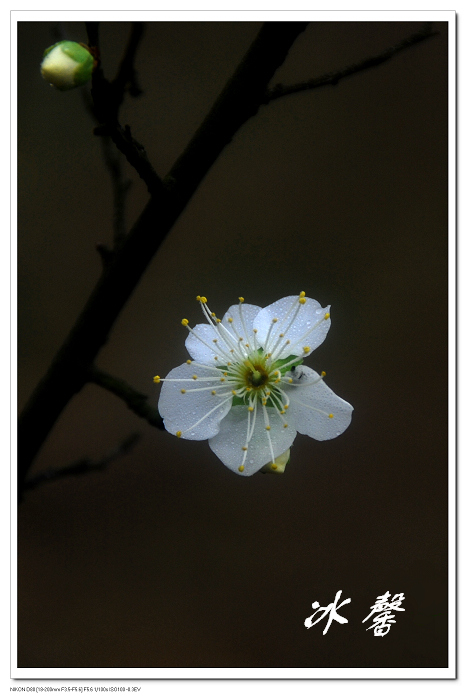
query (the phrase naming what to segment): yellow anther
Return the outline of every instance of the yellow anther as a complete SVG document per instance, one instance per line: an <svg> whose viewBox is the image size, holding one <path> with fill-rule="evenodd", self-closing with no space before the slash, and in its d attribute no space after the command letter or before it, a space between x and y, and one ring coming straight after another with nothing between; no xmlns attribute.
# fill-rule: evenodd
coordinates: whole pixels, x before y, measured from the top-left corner
<svg viewBox="0 0 466 700"><path fill-rule="evenodd" d="M215 337L213 340L214 343L217 343L218 341L217 337L216 339Z"/></svg>
<svg viewBox="0 0 466 700"><path fill-rule="evenodd" d="M283 426L285 428L289 427L287 426L289 425L285 423Z"/></svg>
<svg viewBox="0 0 466 700"><path fill-rule="evenodd" d="M253 331L256 335L258 331L258 329L253 329Z"/></svg>
<svg viewBox="0 0 466 700"><path fill-rule="evenodd" d="M227 377L229 375L227 374L229 373L225 372L224 371L223 376Z"/></svg>
<svg viewBox="0 0 466 700"><path fill-rule="evenodd" d="M211 394L214 395L216 395L216 391L214 390L212 390Z"/></svg>
<svg viewBox="0 0 466 700"><path fill-rule="evenodd" d="M200 299L200 301L204 304L208 303L207 302L207 298L205 296L201 296Z"/></svg>
<svg viewBox="0 0 466 700"><path fill-rule="evenodd" d="M214 356L214 360L217 361L218 360L218 356Z"/></svg>
<svg viewBox="0 0 466 700"><path fill-rule="evenodd" d="M186 364L190 365L192 362L192 360L188 359L186 362Z"/></svg>
<svg viewBox="0 0 466 700"><path fill-rule="evenodd" d="M216 317L216 314L213 312L211 312L211 316L214 317Z"/></svg>
<svg viewBox="0 0 466 700"><path fill-rule="evenodd" d="M278 465L274 463L271 463L270 465L274 470L278 469Z"/></svg>
<svg viewBox="0 0 466 700"><path fill-rule="evenodd" d="M266 426L266 430L270 430L272 428L270 426Z"/></svg>
<svg viewBox="0 0 466 700"><path fill-rule="evenodd" d="M245 347L249 348L249 344L247 343L246 342Z"/></svg>
<svg viewBox="0 0 466 700"><path fill-rule="evenodd" d="M219 324L221 324L221 320L217 318L213 319Z"/></svg>
<svg viewBox="0 0 466 700"><path fill-rule="evenodd" d="M153 382L156 383L160 383L160 379L161 380L159 375L157 375L153 377Z"/></svg>
<svg viewBox="0 0 466 700"><path fill-rule="evenodd" d="M248 449L249 448L245 446L243 447L242 448L243 451L247 451Z"/></svg>
<svg viewBox="0 0 466 700"><path fill-rule="evenodd" d="M310 352L310 347L308 346L304 346L303 348L303 352L308 353Z"/></svg>
<svg viewBox="0 0 466 700"><path fill-rule="evenodd" d="M281 410L283 411L280 411L280 414L285 414L285 410Z"/></svg>
<svg viewBox="0 0 466 700"><path fill-rule="evenodd" d="M326 372L324 371L321 372L321 377L325 377L326 376Z"/></svg>
<svg viewBox="0 0 466 700"><path fill-rule="evenodd" d="M330 313L327 312L324 317L325 321L326 320L330 318Z"/></svg>
<svg viewBox="0 0 466 700"><path fill-rule="evenodd" d="M248 411L252 412L254 411L254 407L250 406L248 407Z"/></svg>
<svg viewBox="0 0 466 700"><path fill-rule="evenodd" d="M233 365L232 364L232 363L228 361L227 364L229 366Z"/></svg>
<svg viewBox="0 0 466 700"><path fill-rule="evenodd" d="M284 333L280 333L279 336L281 338L285 337L284 336Z"/></svg>
<svg viewBox="0 0 466 700"><path fill-rule="evenodd" d="M243 341L243 337L239 337L239 341Z"/></svg>
<svg viewBox="0 0 466 700"><path fill-rule="evenodd" d="M238 469L238 471L243 472L244 470L244 465L241 465Z"/></svg>
<svg viewBox="0 0 466 700"><path fill-rule="evenodd" d="M237 392L234 390L232 390L232 394L236 396Z"/></svg>
<svg viewBox="0 0 466 700"><path fill-rule="evenodd" d="M289 407L289 406L287 403L285 406L284 404L284 408L286 411Z"/></svg>
<svg viewBox="0 0 466 700"><path fill-rule="evenodd" d="M240 296L239 299L240 303L243 303L244 302L244 298Z"/></svg>
<svg viewBox="0 0 466 700"><path fill-rule="evenodd" d="M202 298L198 295L196 298L197 301L200 301L201 299Z"/></svg>
<svg viewBox="0 0 466 700"><path fill-rule="evenodd" d="M278 322L278 318L273 318L272 321L272 323L276 323Z"/></svg>
<svg viewBox="0 0 466 700"><path fill-rule="evenodd" d="M177 437L181 437L182 436L182 432L181 431L177 431L176 434Z"/></svg>
<svg viewBox="0 0 466 700"><path fill-rule="evenodd" d="M192 379L195 380L197 379L197 375L193 374L195 375L192 375Z"/></svg>
<svg viewBox="0 0 466 700"><path fill-rule="evenodd" d="M181 389L180 391L183 395L184 393L185 395L186 391L185 389Z"/></svg>
<svg viewBox="0 0 466 700"><path fill-rule="evenodd" d="M229 323L233 323L233 318L231 317L229 317L228 320Z"/></svg>
<svg viewBox="0 0 466 700"><path fill-rule="evenodd" d="M300 304L305 304L306 302L306 298L304 297L300 297L298 301L299 301Z"/></svg>
<svg viewBox="0 0 466 700"><path fill-rule="evenodd" d="M334 414L328 414L330 415L327 417L332 418L334 417Z"/></svg>
<svg viewBox="0 0 466 700"><path fill-rule="evenodd" d="M305 292L303 291L301 291L299 295L300 297L301 298L305 297Z"/></svg>
<svg viewBox="0 0 466 700"><path fill-rule="evenodd" d="M221 382L225 382L225 377L221 377L220 380Z"/></svg>
<svg viewBox="0 0 466 700"><path fill-rule="evenodd" d="M293 381L291 377L288 381L288 383L291 383L289 384L293 383Z"/></svg>
<svg viewBox="0 0 466 700"><path fill-rule="evenodd" d="M187 326L189 323L188 319L182 319L181 323L183 326Z"/></svg>

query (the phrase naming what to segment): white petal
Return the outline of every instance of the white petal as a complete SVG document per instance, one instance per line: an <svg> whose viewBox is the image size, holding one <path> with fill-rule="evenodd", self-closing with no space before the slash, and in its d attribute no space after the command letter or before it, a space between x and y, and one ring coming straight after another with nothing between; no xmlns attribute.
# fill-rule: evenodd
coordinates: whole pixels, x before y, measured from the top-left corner
<svg viewBox="0 0 466 700"><path fill-rule="evenodd" d="M63 50L61 45L54 47L44 58L41 65L41 70L43 78L48 81L56 87L63 90L71 88L75 86L74 77L79 64L66 53Z"/></svg>
<svg viewBox="0 0 466 700"><path fill-rule="evenodd" d="M176 379L182 381L165 381L162 387L158 407L167 431L176 435L178 431L182 433L181 437L194 440L203 440L213 437L218 432L220 422L230 409L233 397L230 393L226 382L221 383L220 378L209 381L199 381L204 377L217 376L217 371L184 364L175 368L167 375L167 379ZM194 374L198 377L198 381L188 381ZM189 391L193 389L206 389L201 391ZM187 393L181 393L181 389L185 389ZM196 426L192 428L198 421L202 421ZM218 392L213 395L212 390Z"/></svg>
<svg viewBox="0 0 466 700"><path fill-rule="evenodd" d="M267 407L270 431L266 431L262 405L258 409L254 433L249 444L243 472L239 472L238 468L242 463L248 426L248 412L246 406L234 406L220 424L220 429L217 435L209 440L210 447L223 463L239 475L248 476L258 471L266 464L271 462L272 458L269 441L267 435L269 435L275 457L284 453L293 443L296 433L291 420L287 420L288 427L284 428L281 418L274 409Z"/></svg>
<svg viewBox="0 0 466 700"><path fill-rule="evenodd" d="M279 338L279 333L284 333L284 339L277 345L277 350L286 340L290 340L290 344L285 345L277 357L275 349L274 356L282 359L292 354L297 355L303 355L303 347L309 346L310 350L305 355L307 356L323 342L328 332L331 323L330 318L325 319L325 314L329 312L330 306L322 308L316 300L306 298L306 304L296 304L299 296L288 296L262 309L254 321L257 329L257 343L268 352L272 350ZM279 319L274 325L265 349L264 347L273 318ZM291 325L288 329L289 324L298 311Z"/></svg>
<svg viewBox="0 0 466 700"><path fill-rule="evenodd" d="M244 303L241 306L241 316L240 313L240 305L235 305L230 307L224 316L222 320L223 325L227 328L234 327L239 335L243 337L246 341L246 337L252 340L254 324L255 319L261 310L261 307ZM229 323L229 318L233 318L233 323Z"/></svg>
<svg viewBox="0 0 466 700"><path fill-rule="evenodd" d="M346 430L351 421L353 408L349 403L339 397L319 378L319 374L306 367L306 376L309 381L291 385L286 390L291 403L286 415L291 419L298 432L309 436L320 441L331 439L336 437Z"/></svg>
<svg viewBox="0 0 466 700"><path fill-rule="evenodd" d="M213 327L208 324L198 324L193 329L194 333L190 332L185 342L185 345L191 357L198 362L215 366L225 364L225 355L229 355L229 348Z"/></svg>

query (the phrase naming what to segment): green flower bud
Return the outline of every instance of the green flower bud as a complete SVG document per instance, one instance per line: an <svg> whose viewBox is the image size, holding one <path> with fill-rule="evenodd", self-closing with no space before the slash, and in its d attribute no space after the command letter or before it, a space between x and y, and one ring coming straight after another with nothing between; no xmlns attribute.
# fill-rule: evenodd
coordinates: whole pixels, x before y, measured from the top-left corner
<svg viewBox="0 0 466 700"><path fill-rule="evenodd" d="M63 91L78 87L88 82L92 75L94 64L94 58L88 49L82 45L76 42L64 40L57 43L51 46L45 50L43 59L41 65L41 73L43 78L56 88Z"/></svg>

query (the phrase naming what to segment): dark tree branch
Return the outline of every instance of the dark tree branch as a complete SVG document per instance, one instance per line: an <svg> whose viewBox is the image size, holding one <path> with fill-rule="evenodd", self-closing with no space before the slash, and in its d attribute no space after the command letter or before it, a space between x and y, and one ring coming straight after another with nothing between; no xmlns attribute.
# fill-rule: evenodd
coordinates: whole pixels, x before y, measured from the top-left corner
<svg viewBox="0 0 466 700"><path fill-rule="evenodd" d="M305 28L305 23L266 23L185 151L175 164L167 179L167 186L157 187L142 214L103 271L101 277L71 332L21 414L18 426L18 488L21 493L30 466L61 412L75 393L79 392L88 380L89 372L96 356L106 341L114 323L155 253L214 162L242 125L259 110L267 86L297 37Z"/></svg>
<svg viewBox="0 0 466 700"><path fill-rule="evenodd" d="M82 475L95 471L102 471L106 469L110 463L131 451L140 438L139 434L135 433L130 435L124 440L113 450L102 459L98 461L93 461L87 458L82 459L70 465L63 467L48 470L28 479L24 485L24 491L30 490L34 489L44 483L54 481L65 477Z"/></svg>
<svg viewBox="0 0 466 700"><path fill-rule="evenodd" d="M111 177L113 196L113 218L114 246L116 247L121 244L126 234L125 219L125 208L126 198L131 185L131 181L125 178L123 173L121 155L116 149L108 135L104 135L101 140L104 160Z"/></svg>
<svg viewBox="0 0 466 700"><path fill-rule="evenodd" d="M351 65L334 72L330 72L313 79L291 85L283 85L279 84L266 92L263 100L263 104L267 104L276 99L300 92L331 85L336 86L340 80L369 69L379 65L389 60L395 55L425 40L435 36L439 33L432 31L430 24L426 24L421 30L375 56L369 57L356 64Z"/></svg>
<svg viewBox="0 0 466 700"><path fill-rule="evenodd" d="M120 94L120 105L124 98L124 93L127 88L133 97L139 96L142 92L138 85L134 65L137 50L144 33L145 27L144 23L140 22L133 22L131 32L125 53L120 65L118 73L112 83L117 95Z"/></svg>
<svg viewBox="0 0 466 700"><path fill-rule="evenodd" d="M85 22L86 29L88 36L89 47L99 47L99 22Z"/></svg>
<svg viewBox="0 0 466 700"><path fill-rule="evenodd" d="M93 366L89 372L89 380L101 387L111 392L124 401L130 410L140 417L148 421L150 425L165 430L163 421L158 411L148 403L148 396L136 390L123 380L113 376Z"/></svg>
<svg viewBox="0 0 466 700"><path fill-rule="evenodd" d="M133 138L127 125L124 129L119 122L118 114L127 88L132 96L138 96L141 92L136 82L136 74L134 66L134 61L144 30L144 25L140 23L133 23L130 38L116 77L111 83L105 77L101 65L98 44L98 23L86 23L90 47L98 58L98 64L93 74L91 93L93 100L93 113L99 125L95 130L94 134L103 136L108 135L145 183L150 194L155 194L161 187L161 180L152 166L142 145Z"/></svg>

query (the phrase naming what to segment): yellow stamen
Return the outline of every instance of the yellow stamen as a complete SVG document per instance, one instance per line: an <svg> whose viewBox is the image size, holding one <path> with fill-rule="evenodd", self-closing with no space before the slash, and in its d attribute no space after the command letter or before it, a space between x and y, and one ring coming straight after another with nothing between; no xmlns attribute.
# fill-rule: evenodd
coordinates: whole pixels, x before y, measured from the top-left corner
<svg viewBox="0 0 466 700"><path fill-rule="evenodd" d="M244 470L244 465L241 465L238 469L238 471L243 472Z"/></svg>
<svg viewBox="0 0 466 700"><path fill-rule="evenodd" d="M176 434L177 437L181 437L182 433L181 431L177 431Z"/></svg>
<svg viewBox="0 0 466 700"><path fill-rule="evenodd" d="M185 389L181 389L180 391L183 395L184 393L185 395L186 391Z"/></svg>
<svg viewBox="0 0 466 700"><path fill-rule="evenodd" d="M328 414L330 415L327 417L332 418L334 417L334 414Z"/></svg>
<svg viewBox="0 0 466 700"><path fill-rule="evenodd" d="M189 323L188 319L182 319L181 323L183 326L187 326Z"/></svg>
<svg viewBox="0 0 466 700"><path fill-rule="evenodd" d="M324 317L325 321L326 320L330 318L330 313L327 312Z"/></svg>
<svg viewBox="0 0 466 700"><path fill-rule="evenodd" d="M240 296L239 299L240 303L243 303L244 302L244 298Z"/></svg>
<svg viewBox="0 0 466 700"><path fill-rule="evenodd" d="M300 297L298 301L299 301L300 304L305 304L306 302L306 298L302 297Z"/></svg>

